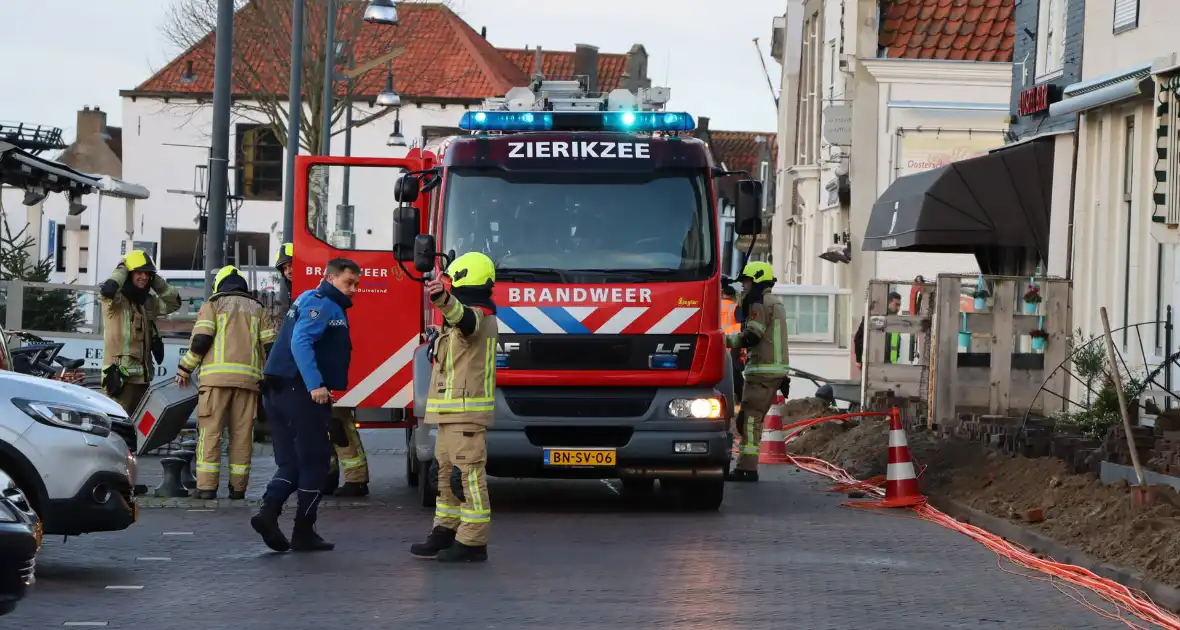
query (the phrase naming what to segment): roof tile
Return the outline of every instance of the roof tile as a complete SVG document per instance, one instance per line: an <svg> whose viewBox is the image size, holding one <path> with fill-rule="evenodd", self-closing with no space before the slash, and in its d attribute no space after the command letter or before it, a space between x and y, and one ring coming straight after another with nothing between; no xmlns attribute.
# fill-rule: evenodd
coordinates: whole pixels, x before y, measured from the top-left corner
<svg viewBox="0 0 1180 630"><path fill-rule="evenodd" d="M878 42L888 57L915 59L943 59L1011 62L1015 30L1012 14L1016 0L890 0L882 16Z"/></svg>
<svg viewBox="0 0 1180 630"><path fill-rule="evenodd" d="M400 25L391 27L363 23L358 16L363 4L347 3L338 10L338 33L359 27L356 36L347 38L356 43L357 65L377 58L400 46L404 50L391 62L397 91L405 97L475 100L502 95L510 88L527 84L532 67L532 52L497 49L443 3L400 3L399 8ZM251 0L235 14L235 69L234 93L243 96L263 90L277 95L287 95L289 78L289 37L272 24L290 23L290 0ZM182 94L206 95L213 92L215 34L211 32L129 93ZM308 26L306 56L313 59L322 57L324 13L321 3L308 3L305 19ZM618 86L626 64L626 54L599 54L599 85L608 90ZM354 78L353 95L374 96L384 88L389 64L382 63ZM574 52L545 52L545 74L572 74ZM182 78L191 63L193 78L187 82ZM317 71L322 64L310 63L307 72Z"/></svg>
<svg viewBox="0 0 1180 630"><path fill-rule="evenodd" d="M777 157L777 146L775 133L735 131L709 130L709 145L716 162L731 170L745 170L757 179L759 170L760 140L770 143L772 166Z"/></svg>

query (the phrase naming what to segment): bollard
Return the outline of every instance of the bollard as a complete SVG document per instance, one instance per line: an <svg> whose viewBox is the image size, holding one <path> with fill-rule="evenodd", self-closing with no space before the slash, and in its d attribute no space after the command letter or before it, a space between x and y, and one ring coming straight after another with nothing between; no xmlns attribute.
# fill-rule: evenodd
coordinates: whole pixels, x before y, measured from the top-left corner
<svg viewBox="0 0 1180 630"><path fill-rule="evenodd" d="M192 463L195 457L195 451L191 450L182 450L174 452L171 456L184 460L185 464L181 472L180 477L181 483L186 489L193 490L197 489L197 481L193 473L193 467Z"/></svg>
<svg viewBox="0 0 1180 630"><path fill-rule="evenodd" d="M164 478L154 491L154 496L158 498L184 498L190 496L190 492L181 484L181 473L185 464L184 460L177 457L166 457L160 460L164 471Z"/></svg>

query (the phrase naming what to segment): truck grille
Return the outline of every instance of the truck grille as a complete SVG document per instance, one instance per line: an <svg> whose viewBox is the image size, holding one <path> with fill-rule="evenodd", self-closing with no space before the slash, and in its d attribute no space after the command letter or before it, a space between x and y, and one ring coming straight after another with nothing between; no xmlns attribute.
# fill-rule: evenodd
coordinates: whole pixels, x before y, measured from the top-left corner
<svg viewBox="0 0 1180 630"><path fill-rule="evenodd" d="M544 389L502 388L502 393L509 408L516 416L527 417L596 418L609 417L643 417L648 411L657 392L652 388L637 388L612 392L610 396L603 396L601 390L576 388Z"/></svg>
<svg viewBox="0 0 1180 630"><path fill-rule="evenodd" d="M526 436L532 445L542 447L621 448L628 444L633 434L633 427L570 426L530 426L525 428Z"/></svg>
<svg viewBox="0 0 1180 630"><path fill-rule="evenodd" d="M610 340L588 339L535 339L528 342L528 351L532 369L554 369L573 368L584 370L626 369L632 365L633 345L630 339L620 337Z"/></svg>

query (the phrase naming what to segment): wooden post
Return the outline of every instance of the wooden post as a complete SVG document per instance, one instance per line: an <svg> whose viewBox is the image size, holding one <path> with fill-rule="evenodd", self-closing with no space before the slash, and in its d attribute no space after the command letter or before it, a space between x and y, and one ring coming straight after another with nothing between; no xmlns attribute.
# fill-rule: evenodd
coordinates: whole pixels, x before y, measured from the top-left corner
<svg viewBox="0 0 1180 630"><path fill-rule="evenodd" d="M1067 400L1072 380L1064 370L1055 370L1064 363L1069 355L1069 340L1071 321L1070 297L1071 289L1070 280L1050 279L1045 282L1045 295L1042 307L1044 319L1044 328L1048 335L1044 352L1044 370L1046 374L1052 373L1045 385L1045 390L1033 404L1035 410L1039 403L1042 415L1048 415L1068 408Z"/></svg>
<svg viewBox="0 0 1180 630"><path fill-rule="evenodd" d="M1012 374L1011 370L1015 340L1014 329L1015 297L1016 283L1010 279L1002 279L995 282L994 304L992 310L992 329L991 336L989 382L990 387L989 400L989 412L994 415L1008 416L1009 411Z"/></svg>
<svg viewBox="0 0 1180 630"><path fill-rule="evenodd" d="M1140 486L1144 485L1144 476L1140 464L1132 430L1129 413L1124 391L1121 373L1115 352L1106 307L1101 307L1100 312L1104 333L1104 339L1107 352L1107 356L1118 399L1127 441L1129 445L1130 457Z"/></svg>
<svg viewBox="0 0 1180 630"><path fill-rule="evenodd" d="M958 334L960 325L959 295L961 288L961 279L956 276L939 276L937 280L935 316L933 324L935 344L931 376L931 389L932 393L930 404L933 409L932 420L941 427L952 427L957 421L956 411L957 401Z"/></svg>

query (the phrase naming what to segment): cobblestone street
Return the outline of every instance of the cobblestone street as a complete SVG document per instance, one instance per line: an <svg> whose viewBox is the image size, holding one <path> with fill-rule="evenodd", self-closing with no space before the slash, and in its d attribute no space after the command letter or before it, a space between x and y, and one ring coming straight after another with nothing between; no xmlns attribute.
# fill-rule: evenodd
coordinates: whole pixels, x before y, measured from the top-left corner
<svg viewBox="0 0 1180 630"><path fill-rule="evenodd" d="M1102 619L1045 583L1004 572L991 552L967 538L925 522L841 509L842 497L821 492L828 484L790 467L764 467L764 482L756 485L731 484L721 513L682 513L658 503L642 511L622 506L615 484L597 482L491 481L495 517L488 565L442 566L410 557L405 549L429 530L430 520L402 476L403 456L394 453L401 431L366 436L374 462L374 499L339 503L321 510L320 532L338 545L334 552L306 555L269 553L248 525L245 506L208 508L176 506L141 510L141 521L125 532L45 541L34 592L3 625L12 628L102 627L147 629L234 628L498 628L858 629L873 628L943 629L948 628L1120 628L1120 623ZM265 456L259 456L254 485L260 489L266 476Z"/></svg>

